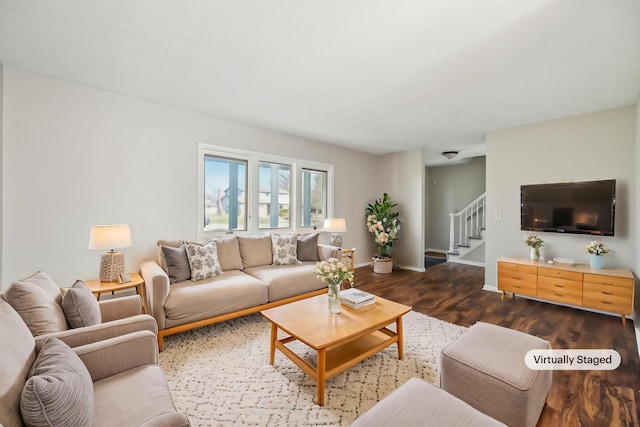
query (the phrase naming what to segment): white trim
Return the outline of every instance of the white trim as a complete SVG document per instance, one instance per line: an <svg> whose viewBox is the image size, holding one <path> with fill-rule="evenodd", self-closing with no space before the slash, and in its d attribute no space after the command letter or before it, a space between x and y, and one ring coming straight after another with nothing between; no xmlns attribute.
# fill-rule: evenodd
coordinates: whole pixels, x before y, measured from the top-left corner
<svg viewBox="0 0 640 427"><path fill-rule="evenodd" d="M413 271L420 272L424 272L427 270L423 267L421 268L419 267L398 265L397 267L400 269L408 270Z"/></svg>
<svg viewBox="0 0 640 427"><path fill-rule="evenodd" d="M486 267L486 265L484 262L480 262L453 258L457 256L455 254L447 259L450 262L462 264L475 266L482 267Z"/></svg>

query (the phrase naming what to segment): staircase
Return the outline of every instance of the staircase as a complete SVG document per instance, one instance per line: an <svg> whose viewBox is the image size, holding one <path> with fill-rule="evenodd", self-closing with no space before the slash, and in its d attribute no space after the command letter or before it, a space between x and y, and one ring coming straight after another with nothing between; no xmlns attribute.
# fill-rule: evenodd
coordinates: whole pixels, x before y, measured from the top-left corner
<svg viewBox="0 0 640 427"><path fill-rule="evenodd" d="M484 266L484 245L485 241L484 234L486 222L486 193L484 193L459 212L450 213L450 237L449 250L446 252L448 261L476 265Z"/></svg>

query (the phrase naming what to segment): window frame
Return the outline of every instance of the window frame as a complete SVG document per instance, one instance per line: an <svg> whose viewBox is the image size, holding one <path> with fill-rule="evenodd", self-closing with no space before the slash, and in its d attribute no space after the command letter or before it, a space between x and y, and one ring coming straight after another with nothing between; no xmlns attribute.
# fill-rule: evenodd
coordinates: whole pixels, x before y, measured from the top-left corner
<svg viewBox="0 0 640 427"><path fill-rule="evenodd" d="M326 211L323 216L323 220L332 217L334 192L334 166L330 164L269 154L202 143L198 143L198 188L197 231L196 235L199 240L207 238L231 235L265 234L270 232L283 233L307 233L322 227L323 223L309 226L302 226L302 169L325 172L327 177L326 190ZM247 162L246 205L247 213L246 230L226 230L204 231L205 202L204 163L205 156L212 156L226 158L233 160L242 160ZM290 195L289 205L290 211L290 228L259 228L259 170L261 162L282 164L290 166Z"/></svg>

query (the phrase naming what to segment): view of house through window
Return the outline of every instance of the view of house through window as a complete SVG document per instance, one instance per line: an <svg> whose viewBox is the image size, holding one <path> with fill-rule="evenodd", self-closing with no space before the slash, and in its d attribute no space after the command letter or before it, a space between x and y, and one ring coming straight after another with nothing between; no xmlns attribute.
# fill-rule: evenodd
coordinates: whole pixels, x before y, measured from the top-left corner
<svg viewBox="0 0 640 427"><path fill-rule="evenodd" d="M259 228L290 228L290 222L291 174L291 166L289 165L266 162L259 162L259 193L258 197L259 217Z"/></svg>
<svg viewBox="0 0 640 427"><path fill-rule="evenodd" d="M230 159L206 154L204 164L204 231L246 230L247 222L247 197L246 193L247 173L247 160Z"/></svg>
<svg viewBox="0 0 640 427"><path fill-rule="evenodd" d="M302 226L320 226L326 217L327 198L327 172L307 169L302 169Z"/></svg>
<svg viewBox="0 0 640 427"><path fill-rule="evenodd" d="M264 233L270 230L286 230L304 233L315 227L321 227L331 210L333 165L230 148L199 144L198 157L198 227L198 238L211 237L224 233Z"/></svg>

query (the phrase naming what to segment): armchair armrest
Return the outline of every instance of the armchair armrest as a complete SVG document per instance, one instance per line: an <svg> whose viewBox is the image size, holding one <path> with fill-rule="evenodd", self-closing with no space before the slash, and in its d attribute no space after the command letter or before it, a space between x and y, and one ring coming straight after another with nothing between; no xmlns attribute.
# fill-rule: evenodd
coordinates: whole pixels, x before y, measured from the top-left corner
<svg viewBox="0 0 640 427"><path fill-rule="evenodd" d="M122 297L115 299L103 300L98 302L101 311L102 323L134 316L142 314L142 298L138 295L132 295L130 296Z"/></svg>
<svg viewBox="0 0 640 427"><path fill-rule="evenodd" d="M164 308L165 302L169 294L170 288L170 283L169 278L165 271L154 261L146 261L141 264L141 274L145 283L145 291L146 296L145 307L148 313L152 315L155 319L159 329L165 329L165 324L166 314Z"/></svg>
<svg viewBox="0 0 640 427"><path fill-rule="evenodd" d="M91 375L93 382L112 376L130 369L146 365L158 363L157 337L151 331L139 331L78 347L73 349L83 362Z"/></svg>
<svg viewBox="0 0 640 427"><path fill-rule="evenodd" d="M143 314L139 315L91 326L73 329L42 335L35 337L37 350L46 339L52 336L60 339L72 348L112 338L134 332L146 330L157 336L157 325L155 319L149 315Z"/></svg>
<svg viewBox="0 0 640 427"><path fill-rule="evenodd" d="M335 258L342 261L342 248L330 245L322 244L318 244L318 254L321 261L325 261L331 258Z"/></svg>

